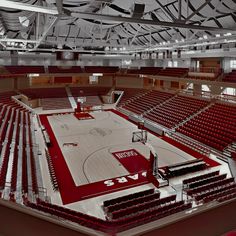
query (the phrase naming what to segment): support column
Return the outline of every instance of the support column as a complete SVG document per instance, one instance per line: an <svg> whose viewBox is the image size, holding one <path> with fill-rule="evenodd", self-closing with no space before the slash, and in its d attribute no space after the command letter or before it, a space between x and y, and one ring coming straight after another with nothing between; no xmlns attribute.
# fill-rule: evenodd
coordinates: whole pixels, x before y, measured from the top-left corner
<svg viewBox="0 0 236 236"><path fill-rule="evenodd" d="M110 60L108 59L104 59L103 62L103 66L109 66L110 64Z"/></svg>
<svg viewBox="0 0 236 236"><path fill-rule="evenodd" d="M193 93L194 95L198 95L201 94L202 87L201 84L193 84Z"/></svg>
<svg viewBox="0 0 236 236"><path fill-rule="evenodd" d="M11 65L13 66L17 66L18 64L18 52L16 51L11 51Z"/></svg>
<svg viewBox="0 0 236 236"><path fill-rule="evenodd" d="M221 86L211 85L210 88L211 94L214 95L220 95L223 90L225 89L220 87Z"/></svg>
<svg viewBox="0 0 236 236"><path fill-rule="evenodd" d="M171 81L167 81L165 80L164 79L163 84L164 89L170 89L171 87Z"/></svg>
<svg viewBox="0 0 236 236"><path fill-rule="evenodd" d="M178 20L181 20L182 10L181 12L182 8L182 1L180 0L178 0Z"/></svg>

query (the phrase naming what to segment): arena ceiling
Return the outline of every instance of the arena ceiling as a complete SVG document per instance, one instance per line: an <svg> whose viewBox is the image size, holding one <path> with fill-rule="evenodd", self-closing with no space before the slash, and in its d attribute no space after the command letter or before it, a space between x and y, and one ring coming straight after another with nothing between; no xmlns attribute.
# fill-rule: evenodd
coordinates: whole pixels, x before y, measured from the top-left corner
<svg viewBox="0 0 236 236"><path fill-rule="evenodd" d="M22 50L33 51L54 50L93 51L105 51L113 54L116 50L120 53L128 53L136 51L155 50L160 50L166 48L184 47L198 43L211 43L228 42L224 40L235 40L236 22L236 0L147 0L143 1L139 0L101 0L0 0L0 43L3 50Z"/></svg>

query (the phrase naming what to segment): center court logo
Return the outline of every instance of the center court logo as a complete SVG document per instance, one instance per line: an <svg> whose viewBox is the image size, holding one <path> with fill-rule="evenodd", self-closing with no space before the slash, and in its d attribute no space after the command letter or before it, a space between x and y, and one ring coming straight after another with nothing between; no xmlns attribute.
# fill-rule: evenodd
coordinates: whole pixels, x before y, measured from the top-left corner
<svg viewBox="0 0 236 236"><path fill-rule="evenodd" d="M140 155L136 152L135 151L135 150L131 150L127 151L115 153L113 154L119 159L135 156L137 156Z"/></svg>

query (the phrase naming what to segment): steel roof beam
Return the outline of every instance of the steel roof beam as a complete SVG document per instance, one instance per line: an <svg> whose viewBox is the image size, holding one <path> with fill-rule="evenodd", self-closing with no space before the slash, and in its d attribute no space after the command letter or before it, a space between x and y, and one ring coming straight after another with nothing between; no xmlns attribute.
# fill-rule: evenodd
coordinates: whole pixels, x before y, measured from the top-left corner
<svg viewBox="0 0 236 236"><path fill-rule="evenodd" d="M165 8L165 7L159 0L155 0L164 12L170 17L171 17L171 18L174 22L176 19L176 17L171 13L172 12Z"/></svg>
<svg viewBox="0 0 236 236"><path fill-rule="evenodd" d="M43 13L45 14L58 15L58 10L55 8L50 8L37 5L33 5L25 3L22 3L14 1L15 2L8 0L1 0L0 3L0 7L2 8L6 8L22 10L26 11L35 12Z"/></svg>
<svg viewBox="0 0 236 236"><path fill-rule="evenodd" d="M213 0L206 0L206 2L204 3L199 7L190 15L185 19L185 22L189 21L189 20L201 10Z"/></svg>
<svg viewBox="0 0 236 236"><path fill-rule="evenodd" d="M104 21L121 22L133 23L146 25L150 25L163 27L182 28L193 29L197 30L210 31L225 32L236 31L236 28L219 28L215 27L205 26L190 24L181 23L175 22L157 21L145 19L140 19L129 17L125 17L109 15L101 14L88 13L80 12L73 12L72 11L71 16L84 19L100 20Z"/></svg>

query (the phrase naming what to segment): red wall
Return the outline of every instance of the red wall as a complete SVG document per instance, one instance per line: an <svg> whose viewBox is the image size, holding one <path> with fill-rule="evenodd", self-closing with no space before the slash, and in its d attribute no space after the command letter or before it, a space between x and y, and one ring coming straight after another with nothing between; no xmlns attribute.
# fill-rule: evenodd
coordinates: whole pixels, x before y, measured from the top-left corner
<svg viewBox="0 0 236 236"><path fill-rule="evenodd" d="M138 228L133 229L119 234L120 235L129 236L133 235L154 236L170 236L174 235L185 236L219 236L226 232L236 228L236 201L229 203L221 206L217 208L206 211L189 218L180 221L149 232L144 232L143 230L148 227L145 225L140 226L142 233L138 233ZM74 236L93 235L91 234L79 233L71 229L65 228L52 222L47 221L7 207L2 205L0 201L0 220L1 224L0 231L0 235L13 236L17 235L32 236L60 236ZM155 222L149 223L155 228ZM99 233L96 235L105 235ZM8 201L7 205L11 204Z"/></svg>

